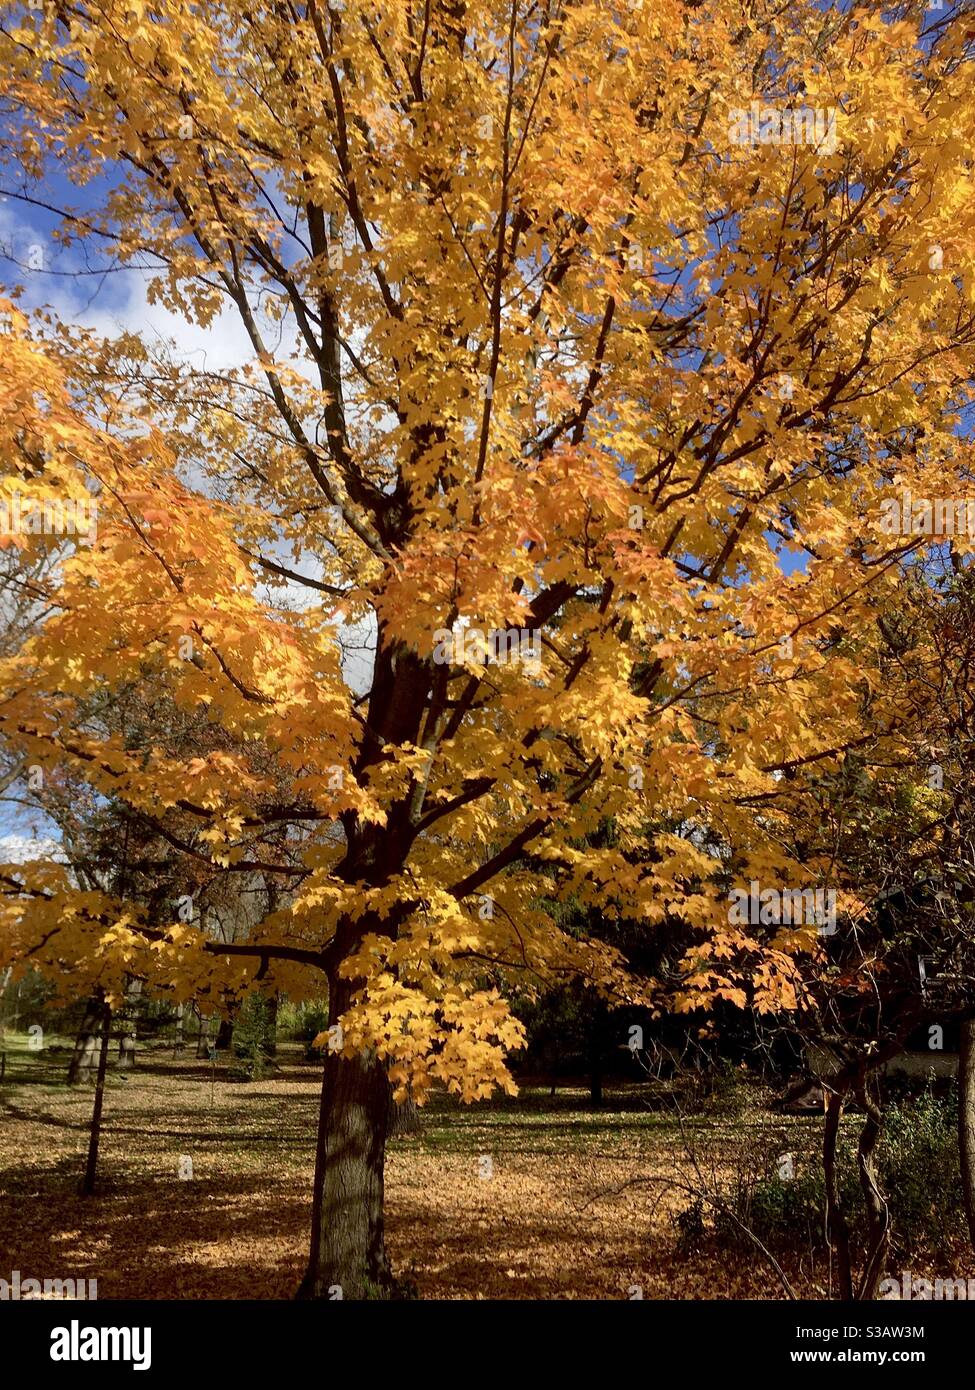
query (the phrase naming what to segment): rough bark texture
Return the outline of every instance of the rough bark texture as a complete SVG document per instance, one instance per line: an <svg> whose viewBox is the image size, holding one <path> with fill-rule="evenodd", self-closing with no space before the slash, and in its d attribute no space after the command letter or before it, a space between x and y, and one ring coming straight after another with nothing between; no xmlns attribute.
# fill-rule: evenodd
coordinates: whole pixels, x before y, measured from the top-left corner
<svg viewBox="0 0 975 1390"><path fill-rule="evenodd" d="M329 1050L325 1059L314 1199L313 1235L309 1266L298 1296L321 1299L391 1298L399 1292L390 1272L384 1244L384 1160L389 1117L389 1084L384 1066L368 1054L350 1057ZM371 695L361 748L354 769L357 780L368 779L369 768L386 760L386 746L417 742L427 709L431 678L431 663L392 641L381 621L377 633ZM347 883L379 888L401 874L416 832L413 791L390 810L385 827L346 825L347 853L334 872ZM354 985L340 976L339 968L370 931L393 938L411 909L404 903L386 916L345 918L338 923L327 951L329 1026L333 1028L348 1011Z"/></svg>
<svg viewBox="0 0 975 1390"><path fill-rule="evenodd" d="M389 1087L384 1067L371 1056L344 1057L336 1051L326 1051L317 1151L310 1262L298 1296L310 1299L382 1299L392 1297L394 1287L384 1245L384 1166L389 1107ZM329 1021L334 1025L348 1006L349 984L333 977L329 990Z"/></svg>
<svg viewBox="0 0 975 1390"><path fill-rule="evenodd" d="M422 1126L419 1108L412 1099L408 1099L401 1103L394 1102L390 1089L389 1106L387 1120L387 1138L419 1132Z"/></svg>
<svg viewBox="0 0 975 1390"><path fill-rule="evenodd" d="M975 1250L975 1019L965 1019L961 1022L959 1049L959 1148L962 1186L971 1242Z"/></svg>

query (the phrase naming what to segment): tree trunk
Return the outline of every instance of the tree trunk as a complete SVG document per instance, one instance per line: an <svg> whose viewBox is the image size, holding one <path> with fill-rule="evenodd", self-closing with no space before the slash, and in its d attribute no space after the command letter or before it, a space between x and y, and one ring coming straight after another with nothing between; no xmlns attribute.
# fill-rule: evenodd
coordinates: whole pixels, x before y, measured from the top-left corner
<svg viewBox="0 0 975 1390"><path fill-rule="evenodd" d="M107 1004L102 1004L102 1034L89 1144L86 1169L82 1187L82 1195L90 1195L94 1190L101 1128L104 1088L110 1037L111 1019L111 1010Z"/></svg>
<svg viewBox="0 0 975 1390"><path fill-rule="evenodd" d="M603 1074L602 1057L598 1047L594 1047L590 1054L589 1082L590 1098L590 1109L601 1109L603 1102Z"/></svg>
<svg viewBox="0 0 975 1390"><path fill-rule="evenodd" d="M384 1245L384 1165L389 1105L389 1085L384 1067L369 1053L348 1057L329 1049L325 1058L317 1149L311 1250L308 1268L298 1296L309 1299L382 1299L391 1297L394 1287ZM350 983L332 977L329 990L329 1023L333 1027L348 1007Z"/></svg>
<svg viewBox="0 0 975 1390"><path fill-rule="evenodd" d="M588 1051L590 1108L594 1110L600 1109L603 1104L603 1083L605 1046L605 1034L607 1022L607 1013L597 1001L589 1005L589 1042Z"/></svg>
<svg viewBox="0 0 975 1390"><path fill-rule="evenodd" d="M215 1046L217 1050L227 1050L231 1046L235 1013L229 1017L220 1019Z"/></svg>
<svg viewBox="0 0 975 1390"><path fill-rule="evenodd" d="M870 1301L875 1300L890 1241L890 1215L887 1202L876 1181L875 1150L882 1131L883 1115L875 1096L871 1094L871 1078L864 1079L860 1099L867 1116L859 1141L858 1158L861 1185L867 1209L869 1237L866 1264L858 1295L859 1300Z"/></svg>
<svg viewBox="0 0 975 1390"><path fill-rule="evenodd" d="M279 1005L279 994L275 992L267 998L267 1033L265 1045L268 1056L273 1057L277 1055L277 1028Z"/></svg>
<svg viewBox="0 0 975 1390"><path fill-rule="evenodd" d="M830 1092L827 1106L824 1139L823 1160L826 1195L826 1231L830 1246L836 1256L838 1269L839 1297L845 1301L853 1301L853 1286L849 1239L849 1229L841 1207L837 1166L837 1145L844 1095L838 1092Z"/></svg>
<svg viewBox="0 0 975 1390"><path fill-rule="evenodd" d="M134 1030L130 1033L119 1038L119 1052L118 1065L120 1073L134 1070L136 1053L136 1038Z"/></svg>
<svg viewBox="0 0 975 1390"><path fill-rule="evenodd" d="M394 1102L390 1087L389 1104L387 1119L387 1138L419 1132L421 1128L421 1121L419 1108L414 1100L410 1097L401 1103Z"/></svg>
<svg viewBox="0 0 975 1390"><path fill-rule="evenodd" d="M100 996L94 995L87 1000L84 1018L76 1036L73 1054L68 1068L67 1079L69 1084L75 1085L87 1078L88 1069L102 1014L102 1002Z"/></svg>
<svg viewBox="0 0 975 1390"><path fill-rule="evenodd" d="M963 1193L971 1243L975 1250L975 1019L969 1018L961 1022L959 1049L959 1150Z"/></svg>

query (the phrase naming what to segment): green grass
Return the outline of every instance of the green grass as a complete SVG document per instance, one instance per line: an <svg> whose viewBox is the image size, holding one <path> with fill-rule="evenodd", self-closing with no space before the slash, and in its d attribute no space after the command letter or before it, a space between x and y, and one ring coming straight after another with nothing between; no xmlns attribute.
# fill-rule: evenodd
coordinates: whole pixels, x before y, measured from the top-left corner
<svg viewBox="0 0 975 1390"><path fill-rule="evenodd" d="M30 1045L32 1040L26 1031L13 1032L7 1028L0 1046L0 1053L5 1057L4 1078L0 1086L6 1088L18 1085L29 1085L45 1090L56 1091L67 1087L67 1070L74 1045L74 1039L63 1035L44 1032L42 1049L33 1050Z"/></svg>
<svg viewBox="0 0 975 1390"><path fill-rule="evenodd" d="M678 1118L671 1109L651 1108L655 1102L650 1087L629 1087L624 1091L605 1090L603 1109L591 1109L587 1090L567 1087L552 1098L547 1088L523 1087L516 1098L501 1097L467 1106L450 1096L435 1095L423 1110L422 1131L401 1141L417 1145L421 1152L472 1156L501 1148L507 1153L606 1156L616 1156L650 1149L664 1142L672 1144L682 1130L685 1134L746 1130L750 1124L739 1117L707 1115ZM773 1126L785 1136L797 1129L803 1134L808 1127L802 1118L784 1117Z"/></svg>

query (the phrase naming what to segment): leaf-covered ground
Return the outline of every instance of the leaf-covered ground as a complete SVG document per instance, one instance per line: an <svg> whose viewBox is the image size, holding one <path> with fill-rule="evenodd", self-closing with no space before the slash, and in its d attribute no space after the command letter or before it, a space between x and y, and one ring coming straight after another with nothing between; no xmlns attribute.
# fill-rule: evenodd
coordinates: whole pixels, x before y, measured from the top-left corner
<svg viewBox="0 0 975 1390"><path fill-rule="evenodd" d="M66 1050L9 1053L0 1086L0 1277L97 1278L99 1298L291 1298L300 1279L306 1251L318 1092L317 1073L294 1048L283 1049L278 1070L258 1082L234 1080L223 1060L216 1067L164 1049L141 1052L138 1069L127 1081L109 1072L97 1194L79 1196L93 1095L91 1086L65 1087ZM635 1088L621 1095L609 1091L603 1112L588 1111L583 1092L526 1091L514 1101L460 1108L443 1099L425 1110L421 1132L392 1141L387 1165L388 1241L395 1270L424 1298L627 1299L638 1286L644 1299L781 1297L775 1278L759 1258L679 1250L673 1214L687 1196L634 1181L655 1174L697 1183L688 1146L706 1168L739 1162L750 1121L693 1120L689 1128L650 1108L646 1094ZM816 1120L753 1121L764 1142L806 1150L819 1134ZM805 1271L796 1263L789 1273L801 1281Z"/></svg>

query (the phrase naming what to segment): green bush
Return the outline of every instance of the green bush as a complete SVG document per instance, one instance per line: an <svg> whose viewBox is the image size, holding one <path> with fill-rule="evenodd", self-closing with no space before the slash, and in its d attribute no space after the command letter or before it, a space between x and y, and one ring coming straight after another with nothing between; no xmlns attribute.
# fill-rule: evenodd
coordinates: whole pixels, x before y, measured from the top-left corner
<svg viewBox="0 0 975 1390"><path fill-rule="evenodd" d="M245 999L234 1025L232 1046L236 1062L230 1066L230 1075L247 1080L256 1080L263 1076L267 1068L273 1046L275 1028L270 1001L262 994L252 993Z"/></svg>
<svg viewBox="0 0 975 1390"><path fill-rule="evenodd" d="M904 1254L949 1243L964 1223L957 1141L957 1102L953 1096L941 1100L929 1092L916 1099L889 1106L877 1155L878 1181L891 1209L893 1249ZM728 1209L770 1248L825 1248L825 1181L818 1153L803 1159L797 1157L795 1177L783 1178L775 1169L754 1180L738 1181L724 1199ZM841 1204L854 1241L864 1237L866 1216L856 1159L859 1116L849 1117L838 1146L838 1170ZM748 1238L729 1213L708 1204L716 1237L727 1246L749 1246ZM700 1202L692 1202L675 1218L682 1243L699 1238L703 1215Z"/></svg>
<svg viewBox="0 0 975 1390"><path fill-rule="evenodd" d="M807 1168L801 1168L791 1180L774 1173L763 1179L733 1207L741 1222L751 1230L767 1245L778 1244L816 1246L824 1242L825 1185L821 1169L812 1164ZM844 1161L842 1166L841 1199L845 1211L851 1216L851 1206L861 1203L856 1177L848 1162ZM747 1238L730 1216L719 1216L716 1226L722 1238L730 1243L747 1242Z"/></svg>
<svg viewBox="0 0 975 1390"><path fill-rule="evenodd" d="M894 1217L894 1236L899 1249L908 1250L924 1244L943 1244L964 1227L964 1205L959 1164L957 1095L953 1092L942 1100L927 1092L916 1103L892 1106L887 1119L881 1152L881 1186L891 1205Z"/></svg>
<svg viewBox="0 0 975 1390"><path fill-rule="evenodd" d="M282 1004L279 1010L278 1023L279 1031L294 1040L309 1043L320 1033L328 1029L328 1009L327 1000L310 1000L297 1004L289 1002Z"/></svg>

